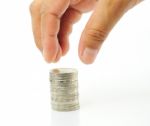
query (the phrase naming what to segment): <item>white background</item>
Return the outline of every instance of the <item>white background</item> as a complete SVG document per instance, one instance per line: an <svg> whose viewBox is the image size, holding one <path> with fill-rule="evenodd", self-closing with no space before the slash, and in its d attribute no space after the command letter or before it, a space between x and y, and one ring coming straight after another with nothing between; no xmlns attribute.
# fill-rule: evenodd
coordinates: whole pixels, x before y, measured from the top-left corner
<svg viewBox="0 0 150 126"><path fill-rule="evenodd" d="M80 34L89 16L89 14L84 15L81 21L75 25L73 33L70 37L71 50L69 52L58 64L46 64L41 54L36 48L34 42L31 29L31 22L28 7L31 1L29 0L1 0L0 5L0 126L150 126L150 1L147 0L136 7L126 14L119 22L113 30L105 42L94 64L88 66L81 63L78 57L77 50ZM81 107L80 111L65 113L51 111L50 100L49 70L56 67L73 67L78 69L79 73L79 79L80 103Z"/></svg>

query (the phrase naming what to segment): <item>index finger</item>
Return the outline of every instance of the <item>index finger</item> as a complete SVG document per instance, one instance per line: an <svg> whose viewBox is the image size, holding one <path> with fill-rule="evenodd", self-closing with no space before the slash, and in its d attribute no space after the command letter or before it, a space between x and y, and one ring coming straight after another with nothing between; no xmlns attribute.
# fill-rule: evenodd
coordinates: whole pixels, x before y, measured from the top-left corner
<svg viewBox="0 0 150 126"><path fill-rule="evenodd" d="M59 31L60 27L60 19L64 12L65 12L69 5L70 0L45 0L42 5L41 8L41 33L42 39L43 51L43 55L46 61L49 62L55 61L55 60L58 54L59 56L61 52L61 48L59 44L59 39L58 41L57 35Z"/></svg>

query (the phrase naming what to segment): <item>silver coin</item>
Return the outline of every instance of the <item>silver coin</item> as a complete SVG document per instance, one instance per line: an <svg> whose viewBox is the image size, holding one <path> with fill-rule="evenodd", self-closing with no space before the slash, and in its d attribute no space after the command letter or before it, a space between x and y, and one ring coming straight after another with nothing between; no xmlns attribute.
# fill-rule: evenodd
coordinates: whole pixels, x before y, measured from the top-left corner
<svg viewBox="0 0 150 126"><path fill-rule="evenodd" d="M76 69L68 68L57 68L59 69L54 69L50 71L50 75L49 79L51 84L51 101L52 109L58 111L72 111L77 110L81 107L79 107L79 102L78 85L78 73Z"/></svg>
<svg viewBox="0 0 150 126"><path fill-rule="evenodd" d="M60 111L64 111L62 112L69 111L74 111L79 109L80 108L79 103L78 105L70 106L65 106L67 105L63 106L57 105L59 106L55 105L53 105L52 108L53 110Z"/></svg>

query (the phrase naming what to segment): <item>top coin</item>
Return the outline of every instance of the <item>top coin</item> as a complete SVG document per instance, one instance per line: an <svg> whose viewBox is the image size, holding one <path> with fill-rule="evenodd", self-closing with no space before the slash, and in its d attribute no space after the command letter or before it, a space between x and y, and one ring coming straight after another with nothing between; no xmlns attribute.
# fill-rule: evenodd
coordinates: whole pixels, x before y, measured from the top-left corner
<svg viewBox="0 0 150 126"><path fill-rule="evenodd" d="M49 72L52 74L76 74L77 72L77 70L72 68L57 68L53 69Z"/></svg>
<svg viewBox="0 0 150 126"><path fill-rule="evenodd" d="M68 81L74 81L78 79L78 71L76 69L70 68L54 68L56 69L52 69L50 72L50 81L56 81L61 80L66 81L70 80Z"/></svg>

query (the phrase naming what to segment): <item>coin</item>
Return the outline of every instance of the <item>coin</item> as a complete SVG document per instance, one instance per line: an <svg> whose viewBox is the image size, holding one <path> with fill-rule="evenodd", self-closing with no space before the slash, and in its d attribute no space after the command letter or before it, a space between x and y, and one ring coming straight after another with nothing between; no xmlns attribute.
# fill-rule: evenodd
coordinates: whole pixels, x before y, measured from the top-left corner
<svg viewBox="0 0 150 126"><path fill-rule="evenodd" d="M74 111L79 109L80 108L79 103L78 83L78 73L76 69L68 68L55 68L57 69L52 69L50 72L50 78L49 78L51 85L51 101L52 109L58 111Z"/></svg>

